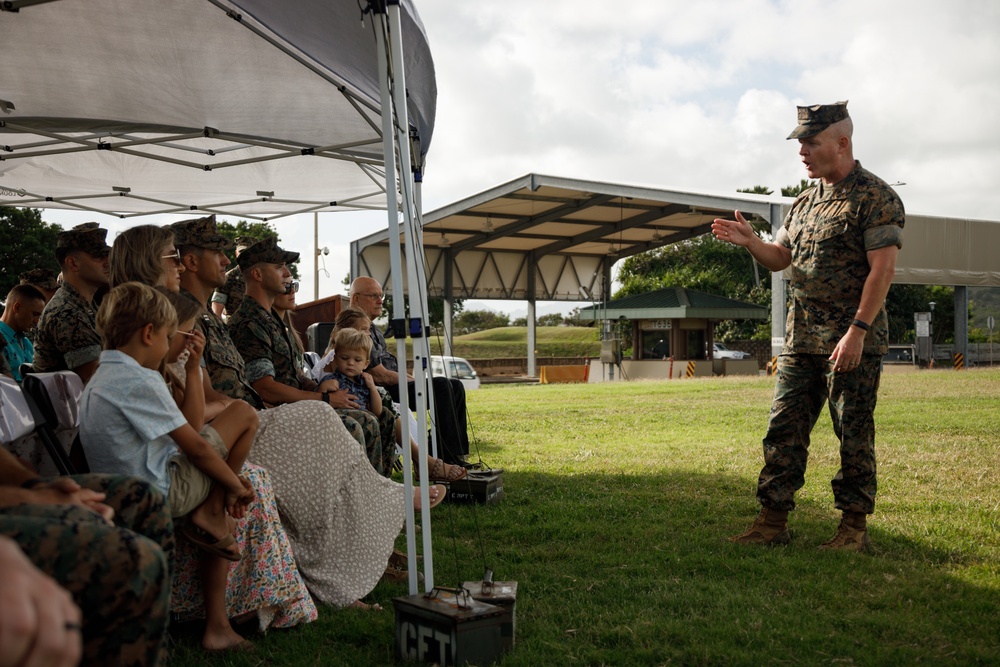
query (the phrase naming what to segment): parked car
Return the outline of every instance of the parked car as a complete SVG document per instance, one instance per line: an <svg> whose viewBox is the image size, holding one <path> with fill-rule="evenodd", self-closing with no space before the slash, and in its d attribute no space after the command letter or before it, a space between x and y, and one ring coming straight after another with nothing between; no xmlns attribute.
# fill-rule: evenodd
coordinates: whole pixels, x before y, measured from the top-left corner
<svg viewBox="0 0 1000 667"><path fill-rule="evenodd" d="M480 388L480 380L476 372L468 361L464 358L449 356L430 356L432 376L445 376L451 378L460 380L467 391Z"/></svg>
<svg viewBox="0 0 1000 667"><path fill-rule="evenodd" d="M733 350L721 343L715 342L713 345L713 359L749 359L752 355L743 351Z"/></svg>

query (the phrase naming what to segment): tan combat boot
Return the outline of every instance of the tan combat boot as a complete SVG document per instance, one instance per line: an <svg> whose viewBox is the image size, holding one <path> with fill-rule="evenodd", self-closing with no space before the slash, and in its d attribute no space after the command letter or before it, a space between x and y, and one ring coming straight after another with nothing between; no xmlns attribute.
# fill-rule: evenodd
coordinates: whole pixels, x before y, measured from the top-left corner
<svg viewBox="0 0 1000 667"><path fill-rule="evenodd" d="M788 512L775 510L767 508L763 508L752 524L745 532L729 538L730 542L741 544L784 545L790 543L790 536L786 527Z"/></svg>
<svg viewBox="0 0 1000 667"><path fill-rule="evenodd" d="M833 538L821 545L818 549L832 549L844 551L861 552L867 549L870 545L870 540L867 534L866 521L866 514L861 512L850 512L844 511L837 531Z"/></svg>

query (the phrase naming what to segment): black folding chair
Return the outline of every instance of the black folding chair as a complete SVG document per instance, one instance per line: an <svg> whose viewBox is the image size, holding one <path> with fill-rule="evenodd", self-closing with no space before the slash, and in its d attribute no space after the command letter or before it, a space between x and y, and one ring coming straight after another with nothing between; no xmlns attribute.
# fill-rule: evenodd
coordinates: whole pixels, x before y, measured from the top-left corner
<svg viewBox="0 0 1000 667"><path fill-rule="evenodd" d="M29 373L23 377L22 388L35 421L36 433L61 473L67 475L89 472L79 439L79 400L83 387L82 379L71 371L60 371L48 373ZM59 432L77 431L69 451L64 447Z"/></svg>

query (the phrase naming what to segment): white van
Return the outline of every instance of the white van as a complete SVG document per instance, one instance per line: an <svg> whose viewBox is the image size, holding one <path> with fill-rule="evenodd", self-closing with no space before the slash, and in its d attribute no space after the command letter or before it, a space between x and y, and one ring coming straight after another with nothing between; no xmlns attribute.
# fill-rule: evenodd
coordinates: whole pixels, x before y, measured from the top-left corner
<svg viewBox="0 0 1000 667"><path fill-rule="evenodd" d="M448 356L430 356L432 376L446 376L450 378L457 379L461 381L467 391L480 388L480 380L476 372L466 359L458 357Z"/></svg>

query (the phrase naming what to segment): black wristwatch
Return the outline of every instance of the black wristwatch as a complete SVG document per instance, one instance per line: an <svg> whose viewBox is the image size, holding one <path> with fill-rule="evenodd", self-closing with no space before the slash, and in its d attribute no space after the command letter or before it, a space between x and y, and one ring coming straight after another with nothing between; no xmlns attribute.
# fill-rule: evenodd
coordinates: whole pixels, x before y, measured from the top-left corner
<svg viewBox="0 0 1000 667"><path fill-rule="evenodd" d="M322 401L329 405L330 404L329 395L330 397L330 392L326 391L321 392Z"/></svg>
<svg viewBox="0 0 1000 667"><path fill-rule="evenodd" d="M853 319L852 325L857 327L865 331L868 331L870 326L869 324L859 319Z"/></svg>

